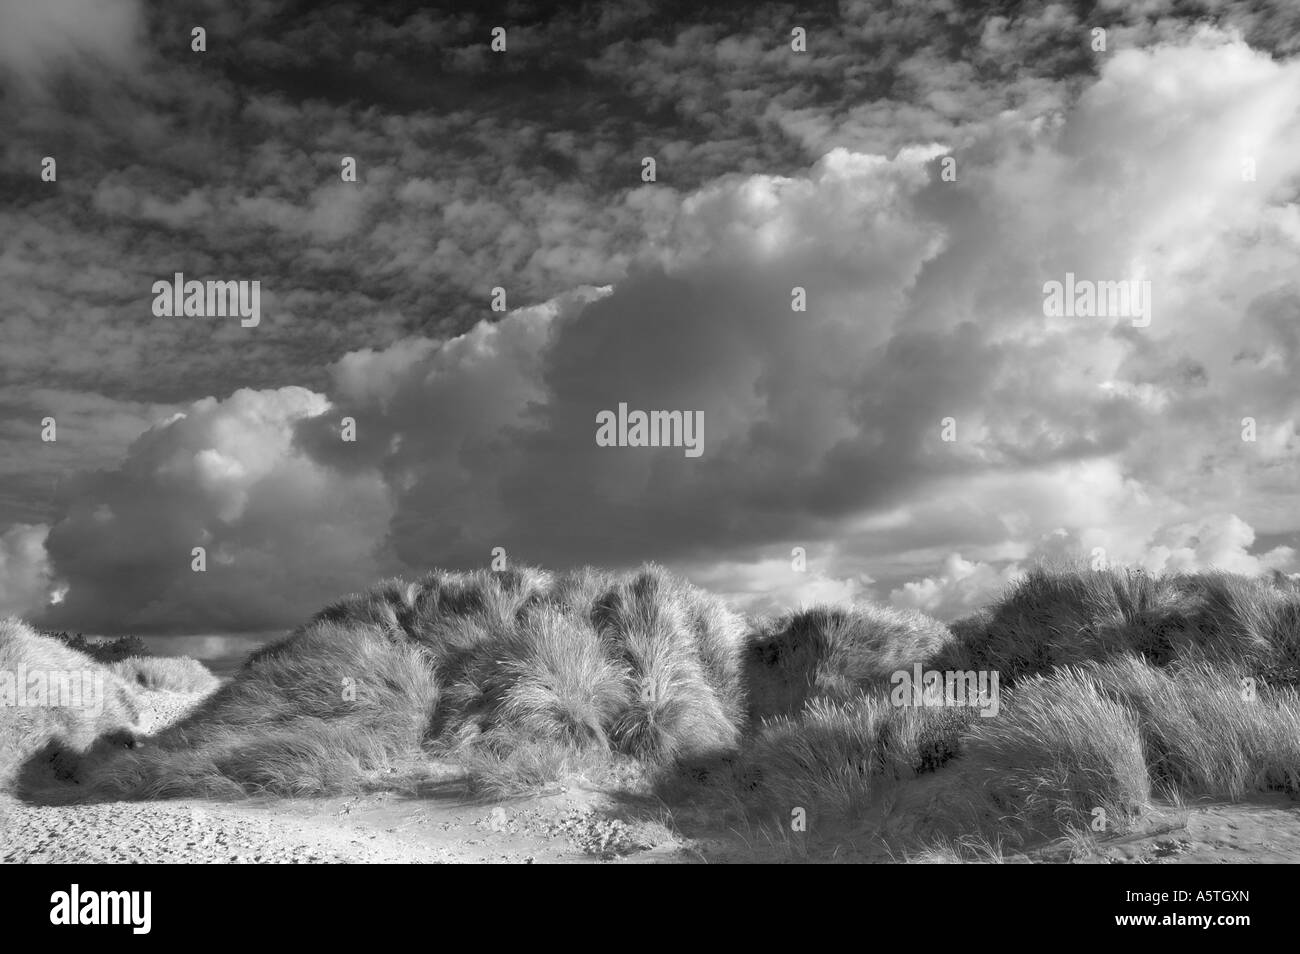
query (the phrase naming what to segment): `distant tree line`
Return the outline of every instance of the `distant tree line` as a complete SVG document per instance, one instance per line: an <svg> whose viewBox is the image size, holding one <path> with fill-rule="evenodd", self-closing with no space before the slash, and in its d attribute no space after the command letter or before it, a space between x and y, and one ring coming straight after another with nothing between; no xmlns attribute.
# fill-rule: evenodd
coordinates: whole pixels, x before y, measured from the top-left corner
<svg viewBox="0 0 1300 954"><path fill-rule="evenodd" d="M101 640L89 640L80 633L72 634L65 631L44 631L42 635L59 640L69 647L85 654L102 663L111 663L135 656L148 656L152 655L141 637L133 635Z"/></svg>

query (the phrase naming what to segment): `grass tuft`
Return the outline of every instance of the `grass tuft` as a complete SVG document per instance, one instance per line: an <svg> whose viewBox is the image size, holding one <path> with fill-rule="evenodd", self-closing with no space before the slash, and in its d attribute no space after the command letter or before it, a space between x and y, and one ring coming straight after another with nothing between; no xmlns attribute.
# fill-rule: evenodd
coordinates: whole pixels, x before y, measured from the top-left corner
<svg viewBox="0 0 1300 954"><path fill-rule="evenodd" d="M200 661L186 657L141 657L135 656L113 663L109 668L128 684L149 690L161 690L186 693L207 693L218 687L219 681Z"/></svg>

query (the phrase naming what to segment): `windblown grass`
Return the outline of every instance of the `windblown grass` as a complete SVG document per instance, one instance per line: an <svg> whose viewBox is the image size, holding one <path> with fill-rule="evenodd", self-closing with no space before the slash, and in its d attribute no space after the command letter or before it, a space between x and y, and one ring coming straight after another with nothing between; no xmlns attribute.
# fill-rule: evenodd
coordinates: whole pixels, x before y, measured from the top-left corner
<svg viewBox="0 0 1300 954"><path fill-rule="evenodd" d="M923 818L932 842L890 843L906 857L983 857L1088 828L1102 809L1109 831L1121 830L1161 798L1238 798L1265 791L1300 792L1300 588L1290 579L1255 580L1215 572L1158 578L1131 571L1035 570L980 613L947 627L922 614L866 605L804 609L754 629L718 599L654 566L627 575L587 569L556 575L533 569L430 574L416 582L391 580L330 605L287 638L252 655L241 671L186 718L136 750L90 747L99 727L49 725L23 738L67 737L85 756L76 775L94 797L311 795L384 785L400 767L441 759L460 765L478 793L498 795L526 790L576 774L602 782L642 782L670 803L692 800L789 826L790 812L802 808L822 831L861 820L933 771ZM999 715L981 719L972 708L891 705L888 677L919 664L927 670L997 671L1003 690ZM119 668L142 686L194 685L204 677L191 666L169 660L129 661ZM0 630L0 655L37 637L12 622ZM39 740L4 758L21 762Z"/></svg>
<svg viewBox="0 0 1300 954"><path fill-rule="evenodd" d="M865 608L815 609L786 617L751 639L746 661L750 711L760 718L746 740L736 781L745 804L780 815L799 805L828 818L851 820L871 810L888 787L956 759L955 786L977 785L950 794L930 821L948 838L1023 844L1089 828L1103 811L1108 832L1120 831L1141 816L1156 797L1238 798L1269 790L1295 791L1300 767L1300 739L1294 688L1297 588L1290 579L1258 580L1215 572L1158 578L1134 571L1077 571L1040 569L1010 589L1003 599L951 627L951 634L920 616L906 618ZM890 673L919 662L928 670L997 671L1005 688L1000 717L976 719L972 710L952 708L893 709L880 687ZM1245 702L1241 679L1257 683L1258 698Z"/></svg>
<svg viewBox="0 0 1300 954"><path fill-rule="evenodd" d="M980 768L985 792L997 813L999 829L1010 828L1018 838L1053 837L1072 827L1086 827L1100 810L1111 829L1130 823L1149 807L1152 795L1141 732L1134 712L1105 693L1094 672L1066 668L1049 677L1037 676L1024 679L1003 706L999 718L977 720L967 740L967 758Z"/></svg>
<svg viewBox="0 0 1300 954"><path fill-rule="evenodd" d="M743 622L714 598L652 566L622 579L586 568L548 581L545 592L525 585L526 598L512 605L495 599L475 604L474 611L439 627L444 645L456 647L440 670L447 700L435 723L435 749L469 769L474 787L497 792L519 791L574 772L594 777L625 768L629 760L651 766L707 757L734 748L740 732L739 656L744 632Z"/></svg>
<svg viewBox="0 0 1300 954"><path fill-rule="evenodd" d="M393 639L376 624L314 622L247 663L234 680L221 687L179 723L163 731L143 748L88 760L80 775L85 791L103 798L161 798L187 796L226 798L259 793L301 796L355 790L418 749L438 694L430 663L422 649Z"/></svg>
<svg viewBox="0 0 1300 954"><path fill-rule="evenodd" d="M738 739L740 711L739 660L743 627L739 619L717 606L701 592L656 570L648 569L602 593L591 610L592 622L614 653L628 678L630 692L609 730L616 749L641 758L668 759L683 755L700 756L731 748Z"/></svg>
<svg viewBox="0 0 1300 954"><path fill-rule="evenodd" d="M1244 666L1272 683L1293 683L1300 679L1300 595L1288 581L1279 583L1216 571L1182 575L1158 576L1126 569L1093 570L1037 568L1011 587L1001 600L951 627L957 638L933 659L935 668L997 670L1005 687L1024 677L1123 654L1136 654L1158 666L1182 659L1205 659Z"/></svg>
<svg viewBox="0 0 1300 954"><path fill-rule="evenodd" d="M150 690L160 690L189 693L207 693L218 687L219 679L199 661L188 657L143 657L135 656L113 663L109 668L128 684Z"/></svg>
<svg viewBox="0 0 1300 954"><path fill-rule="evenodd" d="M1102 691L1132 711L1142 736L1152 782L1184 799L1205 796L1237 800L1255 793L1281 791L1300 795L1300 695L1294 688L1258 686L1250 682L1244 668L1218 665L1202 660L1160 669L1128 656L1095 666L1091 672Z"/></svg>
<svg viewBox="0 0 1300 954"><path fill-rule="evenodd" d="M815 607L784 616L751 640L745 655L745 673L751 718L797 714L809 699L826 699L846 702L862 692L886 685L892 673L926 662L953 639L951 632L942 623L918 612L862 603L849 607Z"/></svg>
<svg viewBox="0 0 1300 954"><path fill-rule="evenodd" d="M133 745L139 722L139 711L131 688L103 665L54 638L41 636L17 619L0 619L0 789L14 787L25 768L65 776L70 770L68 758L90 750L97 742L107 746ZM89 695L83 692L73 705L73 697L48 695L38 704L19 705L20 695L33 684L19 685L19 680L40 673L47 684L54 674L66 674L82 685L99 687Z"/></svg>
<svg viewBox="0 0 1300 954"><path fill-rule="evenodd" d="M1090 829L1098 808L1105 812L1106 832L1121 830L1148 809L1153 797L1178 800L1203 797L1233 800L1268 791L1300 792L1300 694L1290 687L1260 688L1253 693L1243 683L1242 669L1199 659L1159 667L1139 657L1126 656L1023 679L1004 702L1003 718L976 721L966 740L966 758L982 772L985 792L999 814L998 826L1022 840Z"/></svg>
<svg viewBox="0 0 1300 954"><path fill-rule="evenodd" d="M894 707L883 694L860 695L846 702L813 698L797 716L779 716L761 723L744 754L745 773L753 787L746 801L759 811L786 816L796 808L803 808L809 818L853 819L868 810L882 788L937 768L960 752L961 740L973 716L970 709Z"/></svg>
<svg viewBox="0 0 1300 954"><path fill-rule="evenodd" d="M504 791L543 783L575 768L609 769L626 757L658 765L734 747L739 736L741 620L713 598L653 566L620 580L590 570L557 577L532 569L461 574L435 572L416 584L393 579L329 606L290 638L253 654L238 675L183 721L141 751L96 761L83 772L89 790L112 797L230 796L266 792L298 796L357 789L406 761L434 755L458 761L481 790Z"/></svg>

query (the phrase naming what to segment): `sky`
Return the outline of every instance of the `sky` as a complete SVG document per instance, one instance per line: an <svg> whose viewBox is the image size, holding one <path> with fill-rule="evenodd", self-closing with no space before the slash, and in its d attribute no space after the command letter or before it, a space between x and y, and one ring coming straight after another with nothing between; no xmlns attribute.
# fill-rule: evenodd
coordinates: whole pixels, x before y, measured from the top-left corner
<svg viewBox="0 0 1300 954"><path fill-rule="evenodd" d="M1037 562L1083 558L1159 571L1300 572L1300 438L1300 7L1278 2L967 2L472 4L0 0L0 610L47 628L144 637L213 654L294 627L328 602L387 576L489 566L494 557L555 568L661 563L757 613L828 601L873 600L953 619L972 611ZM155 315L153 284L185 278L260 283L260 318ZM699 415L703 450L600 445L596 415L620 407ZM1148 289L1148 314L1058 314L1045 306L1047 283L1068 278Z"/></svg>

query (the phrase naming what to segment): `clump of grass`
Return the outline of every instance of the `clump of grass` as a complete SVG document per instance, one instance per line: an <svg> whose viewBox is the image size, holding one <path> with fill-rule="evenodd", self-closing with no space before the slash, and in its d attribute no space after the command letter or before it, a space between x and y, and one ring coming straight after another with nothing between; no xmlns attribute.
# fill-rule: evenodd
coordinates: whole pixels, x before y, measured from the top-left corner
<svg viewBox="0 0 1300 954"><path fill-rule="evenodd" d="M1201 659L1161 670L1129 656L1096 666L1091 672L1104 693L1132 711L1143 738L1150 774L1157 785L1180 797L1213 796L1236 800L1254 793L1278 790L1300 795L1300 696L1293 687L1271 688L1249 684L1243 667L1227 667Z"/></svg>
<svg viewBox="0 0 1300 954"><path fill-rule="evenodd" d="M577 620L549 606L529 615L507 639L498 676L499 687L493 694L501 699L496 713L500 724L526 736L556 739L581 747L606 745L610 728L629 694L628 673L612 660L599 636L585 620Z"/></svg>
<svg viewBox="0 0 1300 954"><path fill-rule="evenodd" d="M999 601L951 627L957 639L938 653L932 663L936 668L998 670L1005 687L1024 677L1124 654L1135 654L1159 666L1182 659L1205 658L1242 664L1271 683L1293 683L1300 678L1300 594L1290 585L1216 571L1162 577L1127 568L1093 569L1037 567L1013 585Z"/></svg>
<svg viewBox="0 0 1300 954"><path fill-rule="evenodd" d="M541 581L544 590L526 580L513 589L516 599L490 597L469 602L467 614L446 618L425 628L440 655L439 674L445 697L433 730L438 749L469 769L472 785L497 792L523 789L575 771L590 775L613 769L624 757L661 765L733 748L740 728L739 650L744 631L743 622L716 600L653 566L622 579L588 568Z"/></svg>
<svg viewBox="0 0 1300 954"><path fill-rule="evenodd" d="M859 695L845 702L814 697L798 715L765 719L744 751L745 774L751 779L750 805L760 811L787 814L797 806L825 818L852 819L863 815L883 787L935 769L960 753L963 739L975 717L973 708L903 707L893 706L883 693Z"/></svg>
<svg viewBox="0 0 1300 954"><path fill-rule="evenodd" d="M611 728L611 740L618 750L645 759L667 760L687 755L696 756L733 748L738 737L740 624L721 615L711 615L696 593L652 567L602 593L590 612L598 631L625 666L632 690Z"/></svg>
<svg viewBox="0 0 1300 954"><path fill-rule="evenodd" d="M1149 653L1162 659L1173 654L1171 642L1182 630L1157 624L1172 617L1183 605L1182 595L1168 579L1124 570L1075 570L1037 567L1012 585L1001 599L974 618L953 625L958 637L935 662L941 668L997 670L1004 688L1025 677L1049 672L1057 666L1078 665L1143 640Z"/></svg>
<svg viewBox="0 0 1300 954"><path fill-rule="evenodd" d="M894 710L881 700L863 697L846 704L813 699L798 717L779 716L762 725L745 754L756 780L753 802L760 808L783 816L800 809L809 814L823 810L838 817L853 817L869 803L876 786L887 770L881 739Z"/></svg>
<svg viewBox="0 0 1300 954"><path fill-rule="evenodd" d="M113 672L129 684L150 690L162 690L189 693L204 693L212 691L220 684L218 678L199 661L188 657L143 657L135 656L113 663L110 668Z"/></svg>
<svg viewBox="0 0 1300 954"><path fill-rule="evenodd" d="M1266 791L1300 792L1300 694L1290 687L1261 688L1253 695L1243 683L1245 668L1189 657L1162 668L1135 655L1025 678L1004 701L1002 718L977 721L966 740L967 761L979 771L996 816L995 827L1023 841L1090 829L1096 808L1105 811L1108 832L1120 830L1146 811L1154 795L1178 801L1190 797L1240 798Z"/></svg>
<svg viewBox="0 0 1300 954"><path fill-rule="evenodd" d="M1152 795L1142 735L1134 712L1105 692L1095 671L1067 667L1049 676L1026 677L1003 703L999 718L977 720L967 740L968 759L980 769L985 793L1000 816L999 825L1011 829L1019 838L1053 837L1072 827L1087 827L1097 809L1103 810L1110 826L1126 825L1148 808Z"/></svg>
<svg viewBox="0 0 1300 954"><path fill-rule="evenodd" d="M903 851L899 862L908 864L1007 864L1006 853L1001 843L979 834L955 837L938 834L928 838L921 847Z"/></svg>
<svg viewBox="0 0 1300 954"><path fill-rule="evenodd" d="M738 679L742 622L716 600L652 566L620 580L591 570L557 577L533 569L459 574L436 571L415 584L392 579L329 606L289 638L252 655L234 679L139 753L97 760L86 767L87 790L105 797L168 797L182 795L229 797L255 793L302 795L355 789L400 762L432 753L452 757L469 770L472 784L495 791L540 784L576 767L597 771L627 756L658 765L735 745L742 697Z"/></svg>
<svg viewBox="0 0 1300 954"><path fill-rule="evenodd" d="M38 785L48 780L45 776L67 776L81 755L96 746L123 747L134 744L139 730L140 711L131 688L110 669L57 639L40 635L18 619L0 619L0 789L15 787L28 776ZM41 673L49 690L41 705L18 705L17 693L32 689L32 684L19 685L19 679Z"/></svg>
<svg viewBox="0 0 1300 954"><path fill-rule="evenodd" d="M944 625L923 613L863 603L848 607L816 607L785 616L751 638L745 654L745 681L748 688L750 714L753 719L798 713L809 699L849 700L859 693L886 684L893 673L927 661L952 640L952 634Z"/></svg>
<svg viewBox="0 0 1300 954"><path fill-rule="evenodd" d="M453 748L448 753L465 773L470 794L479 797L500 798L543 789L563 779L579 779L594 785L609 785L622 788L642 783L646 775L645 765L594 746L579 747L551 738L517 736L506 730L491 730L475 739L473 744Z"/></svg>
<svg viewBox="0 0 1300 954"><path fill-rule="evenodd" d="M318 621L303 627L279 646L248 661L235 679L221 687L183 720L159 734L143 748L87 761L80 775L86 792L111 798L232 797L263 793L298 796L359 789L370 778L419 749L439 693L428 657L417 647L390 640L379 626Z"/></svg>
<svg viewBox="0 0 1300 954"><path fill-rule="evenodd" d="M500 736L524 740L547 739L581 748L590 745L605 746L609 730L630 692L627 669L618 665L588 620L545 605L521 620L518 625L472 641L475 651L463 654L454 669L447 672L445 694L447 718L443 733L457 738L462 745L479 733L494 731Z"/></svg>

